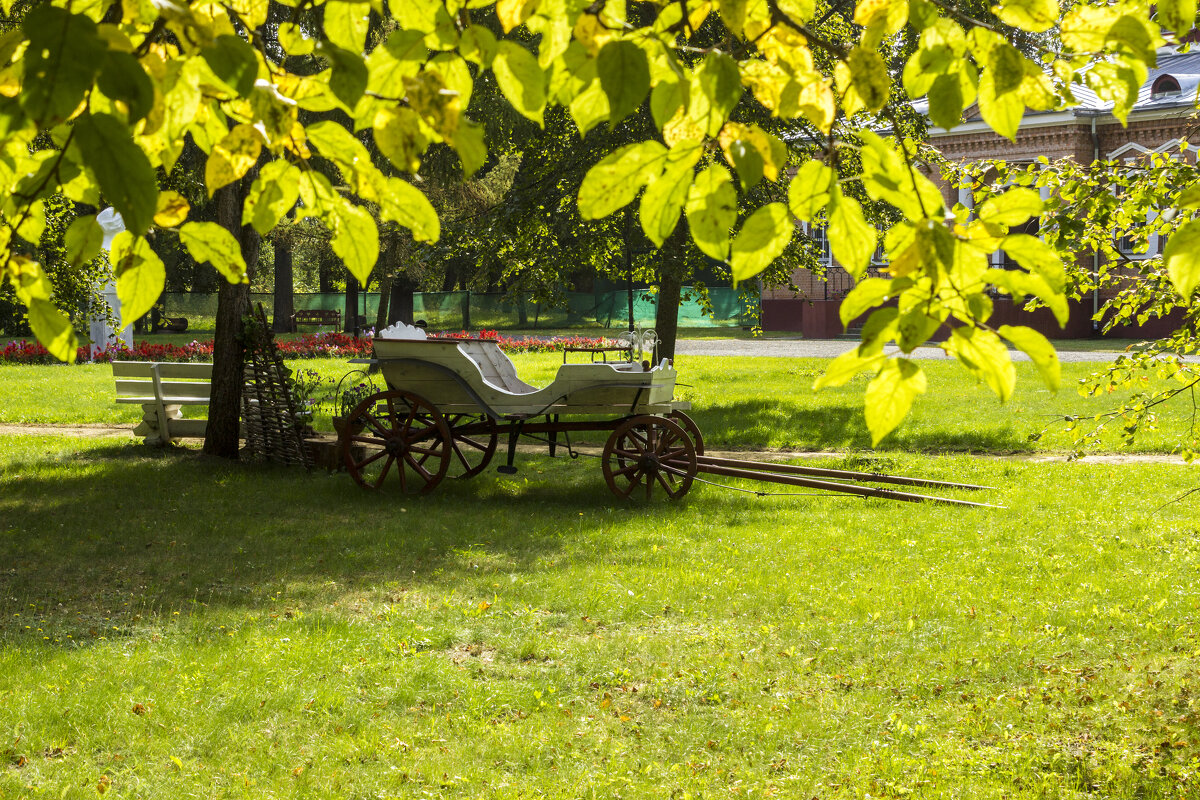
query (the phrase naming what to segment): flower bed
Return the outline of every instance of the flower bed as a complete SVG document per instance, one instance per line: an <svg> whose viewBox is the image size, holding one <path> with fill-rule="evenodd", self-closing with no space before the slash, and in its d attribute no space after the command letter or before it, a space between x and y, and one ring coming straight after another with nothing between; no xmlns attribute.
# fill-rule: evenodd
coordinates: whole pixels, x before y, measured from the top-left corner
<svg viewBox="0 0 1200 800"><path fill-rule="evenodd" d="M327 357L350 358L370 357L372 353L372 340L371 336L356 338L350 334L329 332L304 336L298 339L276 340L283 357L294 359ZM137 341L133 348L114 346L97 355L94 361L107 362L116 360L175 362L212 361L213 341L196 341L181 345L147 342ZM510 338L491 329L476 333L460 332L431 333L430 338L477 339L496 341L503 351L517 353L560 352L567 347L590 347L613 346L616 342L602 338L579 336L548 338ZM36 364L56 361L40 343L21 340L9 342L0 352L0 363ZM79 363L88 361L88 347L79 347L77 357Z"/></svg>

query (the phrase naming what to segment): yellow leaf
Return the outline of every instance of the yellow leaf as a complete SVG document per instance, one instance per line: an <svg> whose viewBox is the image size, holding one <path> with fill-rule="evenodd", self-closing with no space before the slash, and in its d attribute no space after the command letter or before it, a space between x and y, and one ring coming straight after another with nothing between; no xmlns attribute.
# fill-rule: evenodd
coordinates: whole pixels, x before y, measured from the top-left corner
<svg viewBox="0 0 1200 800"><path fill-rule="evenodd" d="M249 124L239 124L214 146L206 164L205 173L205 182L210 197L218 189L243 177L257 161L261 152L263 143L261 134Z"/></svg>
<svg viewBox="0 0 1200 800"><path fill-rule="evenodd" d="M159 195L154 220L155 225L165 228L175 227L185 221L191 208L188 201L177 192L172 190L162 190Z"/></svg>
<svg viewBox="0 0 1200 800"><path fill-rule="evenodd" d="M496 0L495 12L502 26L505 33L509 33L524 22L540 4L540 0Z"/></svg>

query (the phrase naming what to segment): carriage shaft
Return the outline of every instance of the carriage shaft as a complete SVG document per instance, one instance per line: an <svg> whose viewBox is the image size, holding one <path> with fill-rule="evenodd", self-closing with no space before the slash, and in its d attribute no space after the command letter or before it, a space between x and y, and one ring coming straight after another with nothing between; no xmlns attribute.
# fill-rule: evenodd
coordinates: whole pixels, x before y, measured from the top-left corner
<svg viewBox="0 0 1200 800"><path fill-rule="evenodd" d="M702 470L706 465L819 477L834 478L891 484L961 489L980 490L993 488L978 485L966 484L865 472L810 467L772 462L764 462L699 455L698 460Z"/></svg>
<svg viewBox="0 0 1200 800"><path fill-rule="evenodd" d="M698 472L713 475L790 485L848 494L909 502L933 502L956 505L995 508L999 507L989 504L901 492L888 489L827 481L787 474L755 470L742 469L714 464L706 461L698 464Z"/></svg>

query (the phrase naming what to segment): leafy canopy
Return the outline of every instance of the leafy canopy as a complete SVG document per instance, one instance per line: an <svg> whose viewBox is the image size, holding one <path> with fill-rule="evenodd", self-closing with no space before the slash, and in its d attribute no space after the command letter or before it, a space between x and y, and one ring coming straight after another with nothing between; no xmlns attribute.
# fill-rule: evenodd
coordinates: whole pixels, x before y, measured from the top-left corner
<svg viewBox="0 0 1200 800"><path fill-rule="evenodd" d="M1066 308L1060 258L1034 238L1009 235L1009 228L1043 211L1037 193L1014 191L994 198L975 215L946 207L913 142L869 131L900 128L887 110L898 93L927 102L934 123L952 128L972 103L996 133L1013 139L1025 110L1070 106L1072 83L1085 83L1126 116L1164 38L1158 24L1184 32L1196 21L1194 4L1160 4L1156 23L1145 0L1079 3L1063 14L1054 0L1009 0L996 7L996 28L927 0L860 0L848 41L822 37L815 4L801 0L592 1L588 0L315 0L296 0L290 21L269 23L267 1L114 3L109 0L55 0L37 6L0 39L0 259L39 339L63 360L75 354L72 326L53 305L41 265L27 255L45 225L45 201L59 192L78 204L115 206L129 226L112 251L119 294L132 310L147 309L162 289L163 268L145 238L151 226L174 232L197 260L209 262L231 282L247 279L234 239L187 219L187 207L159 191L158 176L172 168L189 140L206 153L205 181L209 195L260 167L244 203L243 222L266 234L298 203L298 217L318 217L332 232L332 248L356 277L365 281L379 256L379 222L407 227L418 241L438 239L437 214L419 189L398 174L416 171L431 145L450 146L469 175L488 161L482 126L465 114L473 83L489 76L515 111L541 125L548 105L565 106L582 133L599 124L616 125L648 101L656 134L599 159L578 190L580 216L599 219L636 202L641 226L653 243L663 243L684 217L699 250L727 262L738 280L758 274L786 248L799 220L824 220L836 258L860 278L880 242L860 199L894 207L897 221L881 234L892 277L863 283L852 297L855 309L873 311L860 347L829 380L848 378L857 367L875 371L867 391L868 423L876 441L894 428L926 385L922 370L906 358L882 358L882 346L894 339L907 354L950 319L962 326L946 348L1004 398L1012 390L1012 366L1001 337L1031 355L1052 387L1059 375L1043 340L1025 329L990 330L990 289L1036 297L1053 309ZM824 156L789 170L792 147L754 122L747 109L804 125ZM1171 281L1187 296L1200 280L1188 228L1167 253ZM764 180L778 185L787 203L773 201L739 212L739 198ZM1043 66L1013 44L1017 33L1039 34L1049 54ZM989 269L989 254L1004 249L1023 269L1001 275ZM83 216L74 241L92 242L94 220ZM317 156L336 167L335 181L313 165ZM371 36L371 15L386 20L383 36ZM372 161L370 139L389 164Z"/></svg>

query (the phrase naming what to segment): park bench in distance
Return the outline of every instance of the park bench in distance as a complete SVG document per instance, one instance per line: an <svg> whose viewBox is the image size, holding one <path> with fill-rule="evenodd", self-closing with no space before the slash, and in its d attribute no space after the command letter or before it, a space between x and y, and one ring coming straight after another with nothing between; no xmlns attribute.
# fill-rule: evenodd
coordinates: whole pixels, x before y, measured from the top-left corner
<svg viewBox="0 0 1200 800"><path fill-rule="evenodd" d="M208 405L210 401L212 363L170 363L114 361L112 365L116 388L116 403L141 403L144 413L142 421L133 431L134 435L143 436L147 444L165 445L178 438L204 438L207 425L207 419L183 419L181 409L182 405Z"/></svg>
<svg viewBox="0 0 1200 800"><path fill-rule="evenodd" d="M295 312L291 318L291 330L297 333L299 325L308 325L321 326L330 325L339 330L342 325L342 315L340 310L310 309L302 309Z"/></svg>

